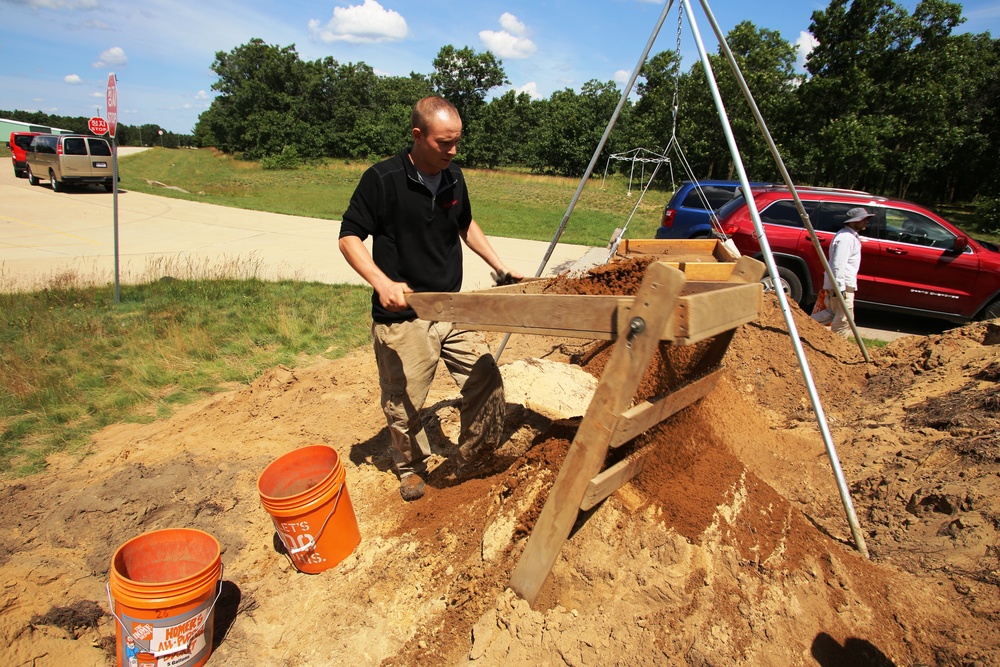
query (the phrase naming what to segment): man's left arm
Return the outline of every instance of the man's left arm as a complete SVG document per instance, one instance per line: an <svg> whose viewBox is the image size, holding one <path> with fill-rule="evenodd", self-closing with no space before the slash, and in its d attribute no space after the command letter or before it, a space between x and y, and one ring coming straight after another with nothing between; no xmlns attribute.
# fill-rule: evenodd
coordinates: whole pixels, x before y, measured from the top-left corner
<svg viewBox="0 0 1000 667"><path fill-rule="evenodd" d="M511 270L502 262L479 225L473 219L467 228L459 232L468 247L479 256L499 275L507 274L515 280L521 280L524 276L518 272Z"/></svg>

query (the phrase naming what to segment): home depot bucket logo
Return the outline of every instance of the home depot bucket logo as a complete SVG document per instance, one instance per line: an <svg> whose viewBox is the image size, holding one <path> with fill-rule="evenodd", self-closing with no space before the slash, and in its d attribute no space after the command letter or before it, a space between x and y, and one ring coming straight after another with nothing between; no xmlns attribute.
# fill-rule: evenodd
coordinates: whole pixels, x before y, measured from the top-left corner
<svg viewBox="0 0 1000 667"><path fill-rule="evenodd" d="M191 616L166 618L162 620L169 625L161 626L147 623L131 622L132 634L136 642L142 642L146 646L140 646L138 651L125 647L126 656L133 651L139 667L181 667L193 663L205 655L208 648L205 626L208 617L204 609ZM129 667L135 667L130 660Z"/></svg>

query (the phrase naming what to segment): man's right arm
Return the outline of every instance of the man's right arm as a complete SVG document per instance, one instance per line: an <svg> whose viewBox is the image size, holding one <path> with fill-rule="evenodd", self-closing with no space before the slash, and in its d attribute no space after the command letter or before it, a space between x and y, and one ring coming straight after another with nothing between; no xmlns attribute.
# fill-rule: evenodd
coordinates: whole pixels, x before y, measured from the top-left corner
<svg viewBox="0 0 1000 667"><path fill-rule="evenodd" d="M841 234L836 234L831 244L829 261L837 287L842 292L846 290L847 284L848 260L850 253L850 245L847 238Z"/></svg>
<svg viewBox="0 0 1000 667"><path fill-rule="evenodd" d="M398 312L407 308L405 294L414 292L406 283L393 281L377 266L368 250L359 237L350 235L339 238L339 248L349 264L364 280L370 284L378 295L382 306L392 312Z"/></svg>

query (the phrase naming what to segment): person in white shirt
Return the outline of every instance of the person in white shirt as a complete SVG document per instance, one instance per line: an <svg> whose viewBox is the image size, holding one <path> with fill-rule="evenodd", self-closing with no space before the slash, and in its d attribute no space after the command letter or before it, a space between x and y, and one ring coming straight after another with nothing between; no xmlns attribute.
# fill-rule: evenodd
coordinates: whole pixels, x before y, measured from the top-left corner
<svg viewBox="0 0 1000 667"><path fill-rule="evenodd" d="M832 331L844 337L850 336L849 314L852 321L854 317L854 296L857 289L857 279L861 258L861 245L860 232L867 228L868 220L875 216L862 207L855 207L848 211L844 226L834 237L829 249L829 262L837 287L843 295L846 310L836 298L830 274L824 275L823 296L824 308L813 313L812 318L824 324L830 324Z"/></svg>

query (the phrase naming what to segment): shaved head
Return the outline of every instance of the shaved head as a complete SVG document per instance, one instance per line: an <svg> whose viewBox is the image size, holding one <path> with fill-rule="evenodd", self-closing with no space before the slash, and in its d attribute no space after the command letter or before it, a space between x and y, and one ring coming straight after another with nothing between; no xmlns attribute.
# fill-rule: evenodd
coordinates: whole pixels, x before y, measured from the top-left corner
<svg viewBox="0 0 1000 667"><path fill-rule="evenodd" d="M458 111L450 102L443 98L438 96L430 96L419 100L414 106L411 115L411 128L419 128L421 131L426 132L430 123L436 117L443 114L460 118Z"/></svg>

